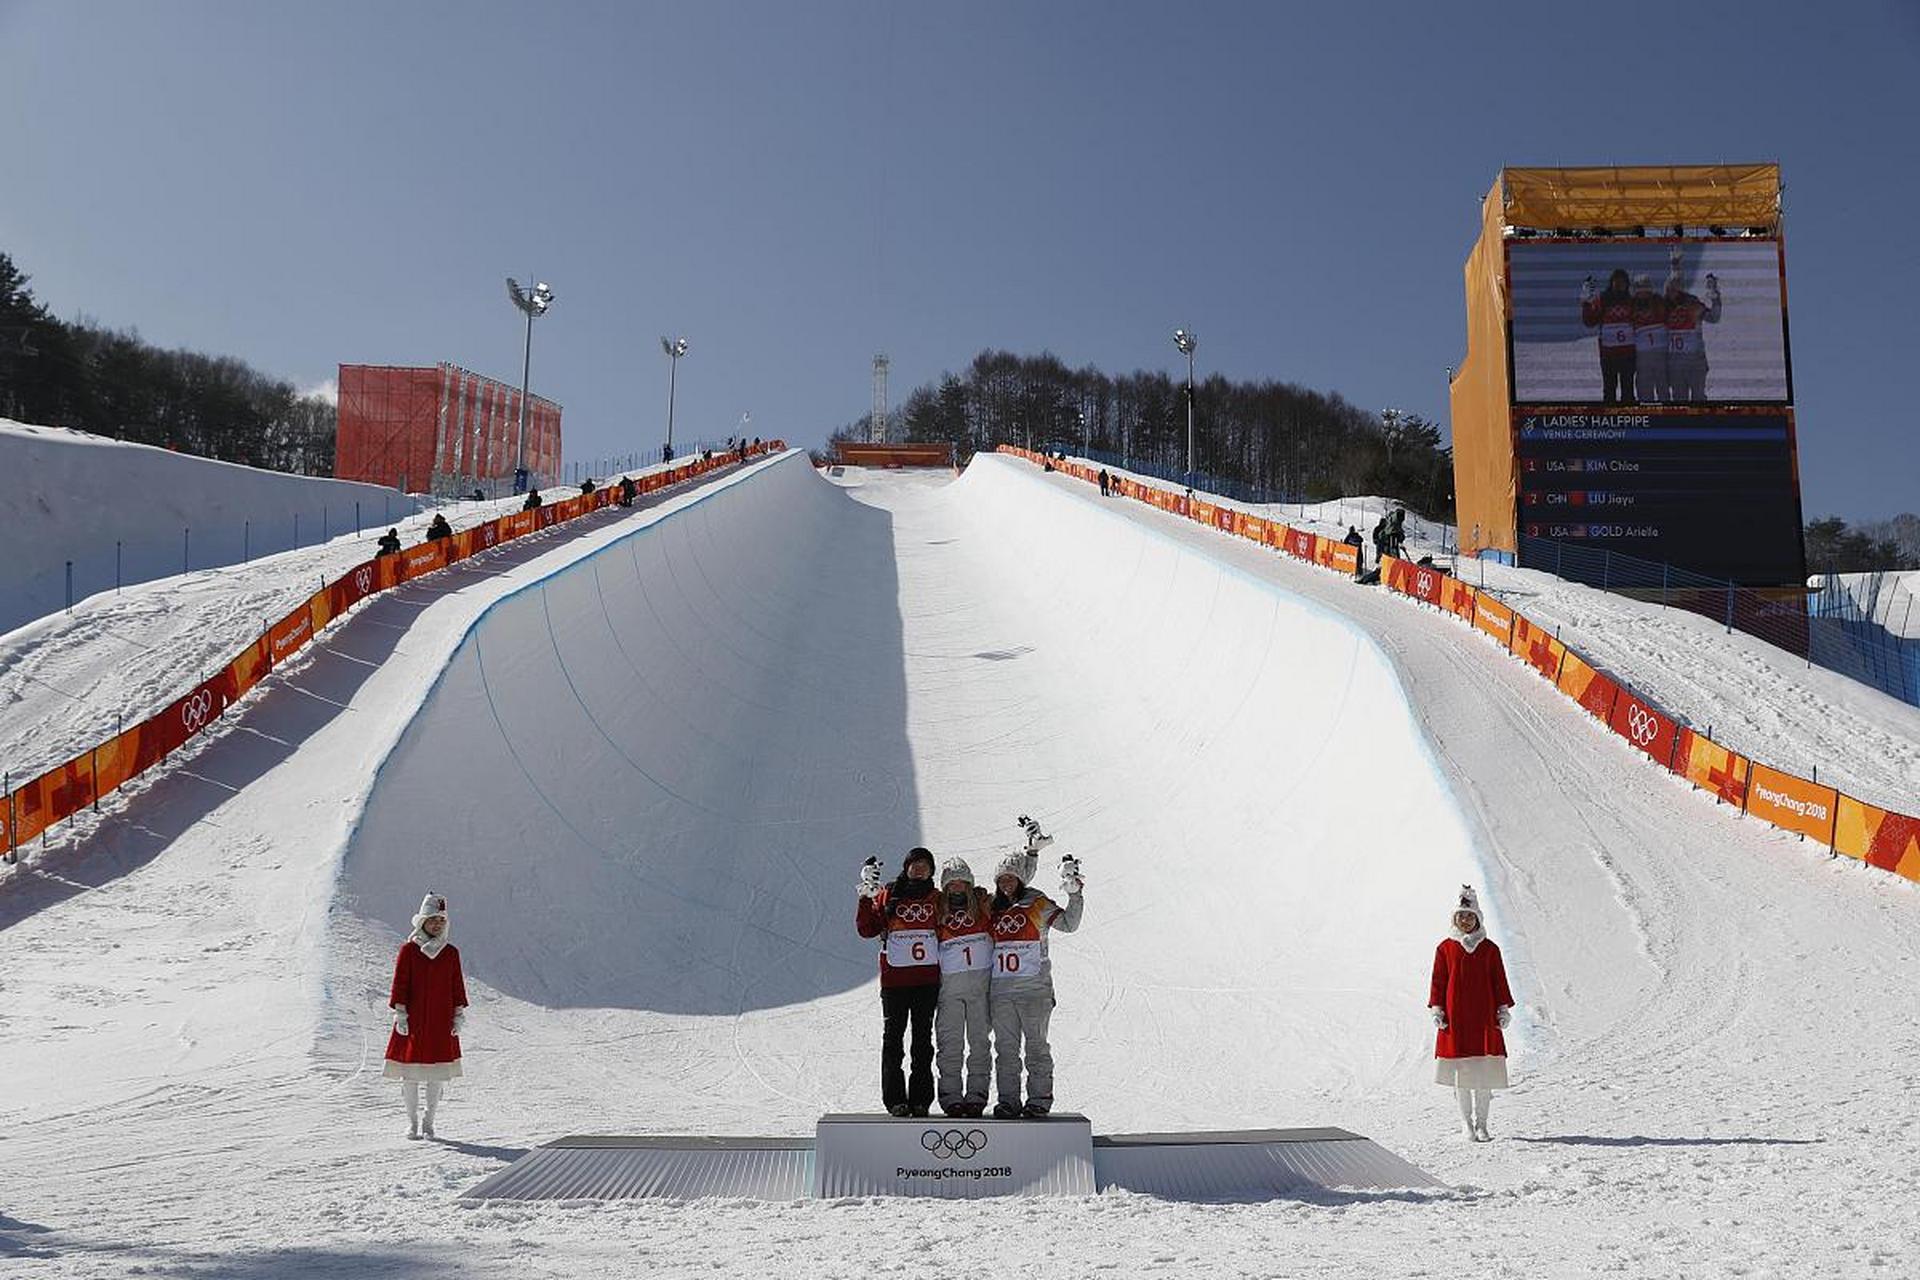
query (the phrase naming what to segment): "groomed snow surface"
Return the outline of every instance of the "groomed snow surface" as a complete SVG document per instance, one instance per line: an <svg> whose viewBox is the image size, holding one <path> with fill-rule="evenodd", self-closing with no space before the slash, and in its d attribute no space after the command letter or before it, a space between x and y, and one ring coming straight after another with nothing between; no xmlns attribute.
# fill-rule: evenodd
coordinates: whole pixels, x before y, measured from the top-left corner
<svg viewBox="0 0 1920 1280"><path fill-rule="evenodd" d="M1910 1275L1920 1223L1912 1197L1914 886L1819 854L1653 770L1535 676L1452 619L1014 460L978 457L964 476L850 471L836 484L789 453L559 543L506 549L487 574L408 584L325 637L191 757L103 817L88 840L0 883L2 1258L22 1276L779 1275ZM873 1109L879 1021L871 950L850 928L859 859L925 843L987 872L1025 811L1058 833L1056 848L1086 862L1088 922L1056 943L1058 1097L1106 1131L1338 1124L1379 1139L1456 1190L1194 1207L1119 1194L1074 1201L466 1205L458 1194L532 1145L569 1132L805 1133L821 1111ZM1425 980L1455 886L1480 885L1518 993L1513 1090L1496 1098L1491 1145L1465 1143L1449 1092L1432 1084ZM448 894L476 1008L436 1143L407 1144L395 1087L380 1079L386 981L404 922L427 887Z"/></svg>

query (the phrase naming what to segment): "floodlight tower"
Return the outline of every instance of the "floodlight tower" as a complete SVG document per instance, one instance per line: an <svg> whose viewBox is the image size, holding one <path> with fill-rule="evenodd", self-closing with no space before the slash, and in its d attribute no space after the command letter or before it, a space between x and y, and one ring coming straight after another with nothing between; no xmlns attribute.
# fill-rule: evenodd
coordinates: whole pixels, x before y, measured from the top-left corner
<svg viewBox="0 0 1920 1280"><path fill-rule="evenodd" d="M526 332L523 356L523 380L516 450L515 493L522 492L529 486L525 461L525 446L529 405L531 333L534 319L545 314L556 296L546 282L535 282L531 289L523 289L513 277L506 279L512 303L526 315Z"/></svg>
<svg viewBox="0 0 1920 1280"><path fill-rule="evenodd" d="M675 399L677 384L677 363L689 350L689 341L685 336L669 339L663 335L661 342L663 352L670 358L670 385L669 416L663 461L671 460Z"/></svg>
<svg viewBox="0 0 1920 1280"><path fill-rule="evenodd" d="M873 395L870 428L870 443L885 443L887 431L887 376L890 365L889 357L884 354L876 354L873 358Z"/></svg>
<svg viewBox="0 0 1920 1280"><path fill-rule="evenodd" d="M1191 331L1181 328L1175 330L1173 337L1176 347L1187 357L1188 367L1187 393L1188 425L1186 480L1188 488L1192 486L1194 471L1194 355L1197 345L1197 338Z"/></svg>

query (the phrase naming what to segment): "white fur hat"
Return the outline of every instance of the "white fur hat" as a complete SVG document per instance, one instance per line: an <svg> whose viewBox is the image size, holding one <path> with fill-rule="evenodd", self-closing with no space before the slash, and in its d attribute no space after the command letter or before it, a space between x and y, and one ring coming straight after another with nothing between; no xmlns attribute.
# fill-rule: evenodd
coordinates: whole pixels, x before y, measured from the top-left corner
<svg viewBox="0 0 1920 1280"><path fill-rule="evenodd" d="M1483 926L1486 920L1478 902L1477 896L1471 885L1462 885L1456 902L1450 914L1462 911L1471 911Z"/></svg>
<svg viewBox="0 0 1920 1280"><path fill-rule="evenodd" d="M976 883L971 868L964 858L956 855L947 858L939 868L938 883L942 888L951 883L958 881L963 882L971 887Z"/></svg>
<svg viewBox="0 0 1920 1280"><path fill-rule="evenodd" d="M448 916L446 898L433 891L429 891L423 898L420 908L412 920L413 928L417 931L426 919L437 915L445 920Z"/></svg>

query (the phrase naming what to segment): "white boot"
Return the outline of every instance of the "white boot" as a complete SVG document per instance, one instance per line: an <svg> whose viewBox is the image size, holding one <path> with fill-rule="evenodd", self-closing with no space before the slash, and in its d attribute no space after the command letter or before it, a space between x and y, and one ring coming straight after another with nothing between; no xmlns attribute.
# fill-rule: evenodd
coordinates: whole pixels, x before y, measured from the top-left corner
<svg viewBox="0 0 1920 1280"><path fill-rule="evenodd" d="M1483 1143L1491 1141L1487 1123L1492 1091L1488 1089L1477 1089L1474 1098L1474 1111L1472 1123L1474 1141Z"/></svg>
<svg viewBox="0 0 1920 1280"><path fill-rule="evenodd" d="M1457 1102L1462 1115L1467 1141L1479 1141L1476 1129L1473 1091L1467 1086L1457 1085L1455 1089Z"/></svg>
<svg viewBox="0 0 1920 1280"><path fill-rule="evenodd" d="M444 1086L438 1081L426 1083L426 1106L424 1118L421 1128L421 1136L430 1139L435 1137L434 1124L435 1114Z"/></svg>
<svg viewBox="0 0 1920 1280"><path fill-rule="evenodd" d="M402 1084L403 1099L408 1112L409 1126L407 1136L408 1140L418 1140L421 1136L419 1118L419 1087L416 1082L408 1081Z"/></svg>

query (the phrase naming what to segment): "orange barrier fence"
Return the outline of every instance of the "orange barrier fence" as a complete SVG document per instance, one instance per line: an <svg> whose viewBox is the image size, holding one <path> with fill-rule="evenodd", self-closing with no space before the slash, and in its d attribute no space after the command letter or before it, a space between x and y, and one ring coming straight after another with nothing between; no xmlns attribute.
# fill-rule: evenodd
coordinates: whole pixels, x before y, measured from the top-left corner
<svg viewBox="0 0 1920 1280"><path fill-rule="evenodd" d="M1746 813L1825 845L1831 851L1920 882L1920 818L1873 806L1830 787L1747 758L1681 722L1615 676L1603 673L1551 632L1490 595L1439 570L1394 557L1382 557L1380 580L1388 589L1440 609L1489 636L1634 748L1663 768ZM1358 547L1128 478L1110 477L1109 490L1278 549L1291 556L1351 574L1359 572ZM1000 450L1085 481L1097 482L1099 469L1004 445Z"/></svg>
<svg viewBox="0 0 1920 1280"><path fill-rule="evenodd" d="M0 807L0 845L11 862L20 846L89 806L186 744L254 687L267 673L296 654L323 629L362 600L512 540L578 518L618 502L618 481L597 491L501 517L441 539L367 561L326 585L247 645L222 670L146 720L9 791ZM637 494L656 492L741 460L737 452L694 460L634 478ZM774 441L746 449L748 458L785 449L784 442Z"/></svg>

